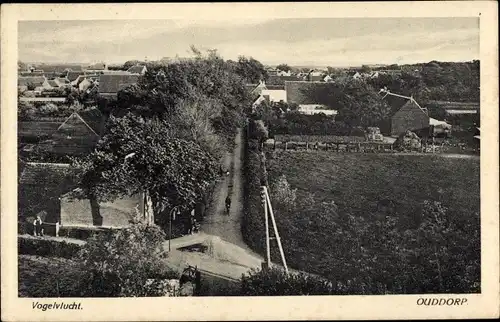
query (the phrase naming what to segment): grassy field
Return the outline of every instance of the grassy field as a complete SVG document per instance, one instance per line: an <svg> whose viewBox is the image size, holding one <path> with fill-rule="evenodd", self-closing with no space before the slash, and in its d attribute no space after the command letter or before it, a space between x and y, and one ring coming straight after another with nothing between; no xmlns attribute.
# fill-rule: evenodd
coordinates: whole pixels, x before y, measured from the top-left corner
<svg viewBox="0 0 500 322"><path fill-rule="evenodd" d="M296 210L280 212L278 200L275 212L290 266L338 280L355 279L365 272L369 283L384 283L403 271L412 274L401 277L399 286L378 286L366 293L395 292L477 292L479 276L479 215L480 209L479 158L447 158L437 155L403 155L381 154L377 155L339 154L328 152L279 152L267 155L267 169L271 186L280 176L285 175L292 188L296 188L299 200L310 193L314 195L314 205L307 208L298 205ZM435 235L423 222L425 200L433 202L438 201L446 208L445 213L446 221L452 223L452 228L437 227ZM396 227L391 228L386 216L377 216L377 202L383 199L393 200L395 204L392 214ZM333 201L338 207L331 212L324 203ZM369 280L375 272L381 272L377 280ZM441 267L432 266L437 257L441 262ZM426 246L439 241L443 240L435 247Z"/></svg>
<svg viewBox="0 0 500 322"><path fill-rule="evenodd" d="M422 206L422 202L427 199L440 201L459 217L480 211L479 160L473 159L444 158L437 155L402 155L376 154L372 155L323 153L280 152L274 159L268 158L268 169L270 182L274 182L279 176L284 174L291 186L298 189L298 193L312 192L318 201L335 201L341 210L362 214L375 209L378 200L386 198L395 201L398 212L412 212Z"/></svg>

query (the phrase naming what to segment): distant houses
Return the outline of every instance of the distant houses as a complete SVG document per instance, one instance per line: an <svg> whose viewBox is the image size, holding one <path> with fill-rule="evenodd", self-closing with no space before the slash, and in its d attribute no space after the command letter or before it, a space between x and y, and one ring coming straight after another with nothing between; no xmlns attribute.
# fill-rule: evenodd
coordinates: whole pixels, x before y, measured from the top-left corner
<svg viewBox="0 0 500 322"><path fill-rule="evenodd" d="M270 103L273 102L286 102L286 92L283 86L275 85L267 85L262 80L251 92L256 98L253 103L252 106L254 109L263 102L266 101Z"/></svg>
<svg viewBox="0 0 500 322"><path fill-rule="evenodd" d="M319 82L301 81L292 81L290 82L285 82L286 102L296 104L299 106L299 112L310 115L322 113L328 115L336 115L337 111L330 108L324 105L320 102L311 97L306 92L310 90L314 87L321 88L327 88L332 85L327 83L318 81Z"/></svg>
<svg viewBox="0 0 500 322"><path fill-rule="evenodd" d="M22 77L18 77L18 89L21 91L25 91L29 90L34 91L41 91L47 89L51 89L52 87L47 79L43 76L20 76Z"/></svg>
<svg viewBox="0 0 500 322"><path fill-rule="evenodd" d="M107 66L106 64L101 62L101 63L92 64L86 67L85 70L86 73L101 73L107 70Z"/></svg>
<svg viewBox="0 0 500 322"><path fill-rule="evenodd" d="M122 73L118 72L117 73L103 74L99 76L99 83L98 92L100 96L110 98L116 98L119 91L129 86L137 83L139 79L139 75L135 74L131 74L127 72Z"/></svg>
<svg viewBox="0 0 500 322"><path fill-rule="evenodd" d="M141 65L140 64L133 66L127 70L127 72L133 74L144 75L147 71L147 67L145 65Z"/></svg>
<svg viewBox="0 0 500 322"><path fill-rule="evenodd" d="M435 105L439 107L444 110L447 115L460 115L479 114L480 110L480 106L479 102L461 102L439 101L430 101L427 103Z"/></svg>
<svg viewBox="0 0 500 322"><path fill-rule="evenodd" d="M76 191L78 171L70 166L62 157L87 155L93 151L104 131L105 118L97 108L72 113L68 118L44 118L27 122L19 122L19 140L21 144L20 156L28 157L32 153L56 156L48 162L41 160L19 161L19 183L18 187L19 201L19 222L32 222L35 215L42 214L44 222L51 223L58 222L64 226L105 226L120 227L127 226L136 214L149 215L150 208L145 207L146 198L141 194L107 203L100 203Z"/></svg>

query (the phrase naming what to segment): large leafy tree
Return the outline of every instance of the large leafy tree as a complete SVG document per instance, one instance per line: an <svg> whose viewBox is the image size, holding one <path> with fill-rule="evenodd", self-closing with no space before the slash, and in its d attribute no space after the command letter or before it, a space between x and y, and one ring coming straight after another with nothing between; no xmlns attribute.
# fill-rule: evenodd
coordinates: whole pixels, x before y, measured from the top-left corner
<svg viewBox="0 0 500 322"><path fill-rule="evenodd" d="M232 67L213 51L204 56L194 48L196 56L194 59L186 59L167 64L157 64L149 66L148 71L145 76L141 78L137 85L129 87L120 92L114 109L112 113L116 115L125 114L129 111L147 117L158 117L162 119L169 120L183 113L184 107L188 105L203 107L206 117L215 132L222 137L228 139L233 137L237 128L241 125L244 108L250 104L250 98L241 77L237 75ZM208 103L199 104L204 101Z"/></svg>
<svg viewBox="0 0 500 322"><path fill-rule="evenodd" d="M263 64L257 60L252 57L248 58L244 56L240 56L237 62L235 67L236 69L236 73L242 77L247 83L257 83L261 80L264 80L268 78L268 75Z"/></svg>
<svg viewBox="0 0 500 322"><path fill-rule="evenodd" d="M374 88L365 82L352 79L342 83L327 83L319 85L312 85L303 89L302 94L309 98L309 100L325 105L329 108L337 110L338 114L336 120L341 121L351 128L358 126L364 127L377 124L380 121L389 117L390 113L390 108L387 104L377 93Z"/></svg>
<svg viewBox="0 0 500 322"><path fill-rule="evenodd" d="M161 213L162 209L178 205L183 209L190 209L201 199L216 174L216 160L196 142L176 137L175 129L167 122L156 118L149 119L129 114L121 118L110 117L107 133L98 144L96 151L82 160L75 160L74 165L80 169L80 179L82 191L84 195L96 200L113 200L120 197L131 196L141 192L147 192L152 200L157 220L161 223L163 218Z"/></svg>

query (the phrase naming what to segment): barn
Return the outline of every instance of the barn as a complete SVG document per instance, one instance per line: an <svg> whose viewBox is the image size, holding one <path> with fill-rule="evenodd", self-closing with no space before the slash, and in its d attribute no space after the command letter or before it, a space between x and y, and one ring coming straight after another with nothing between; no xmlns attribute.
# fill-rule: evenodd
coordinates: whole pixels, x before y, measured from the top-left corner
<svg viewBox="0 0 500 322"><path fill-rule="evenodd" d="M391 136L398 136L408 131L421 131L429 128L430 123L430 119L428 115L427 110L423 109L412 97L391 117Z"/></svg>

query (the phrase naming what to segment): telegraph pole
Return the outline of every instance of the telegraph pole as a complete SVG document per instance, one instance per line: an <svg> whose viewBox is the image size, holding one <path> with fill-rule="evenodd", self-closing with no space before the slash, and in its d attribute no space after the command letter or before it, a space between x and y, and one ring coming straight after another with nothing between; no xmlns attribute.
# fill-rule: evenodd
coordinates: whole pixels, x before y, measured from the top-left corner
<svg viewBox="0 0 500 322"><path fill-rule="evenodd" d="M270 247L269 226L269 218L267 204L266 193L265 186L261 186L261 194L262 202L264 210L265 221L266 237L266 260L267 268L270 268L271 263L270 252Z"/></svg>
<svg viewBox="0 0 500 322"><path fill-rule="evenodd" d="M285 257L280 238L275 219L273 211L266 185L261 187L264 193L266 199L267 207L266 207L265 208L265 215L267 212L267 208L268 206L269 208L269 212L271 216L271 219L273 226L275 237L277 241L278 246L280 253L283 265L285 269L286 273L289 273ZM266 230L267 244L265 245L269 245L269 238L268 235L269 234L268 230ZM269 246L268 247L268 255L270 258L270 255Z"/></svg>

